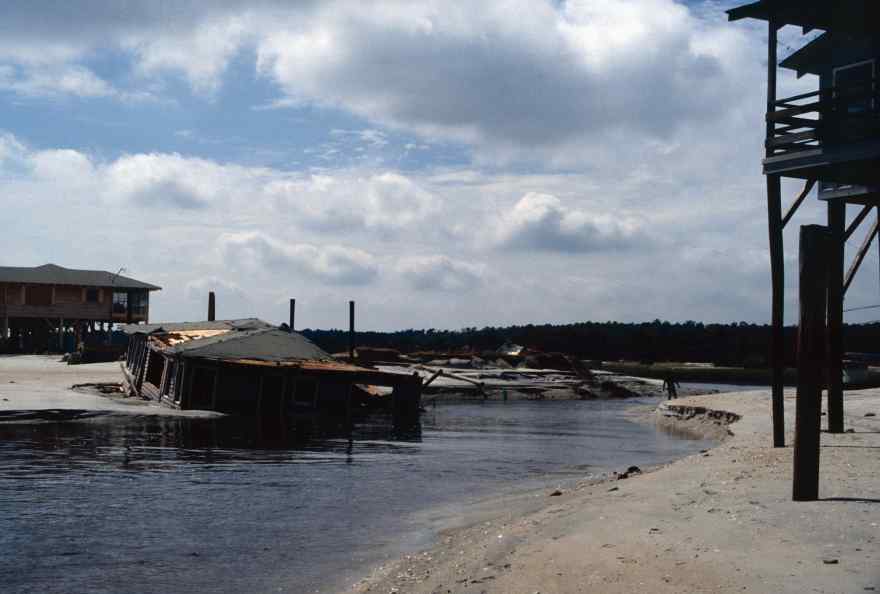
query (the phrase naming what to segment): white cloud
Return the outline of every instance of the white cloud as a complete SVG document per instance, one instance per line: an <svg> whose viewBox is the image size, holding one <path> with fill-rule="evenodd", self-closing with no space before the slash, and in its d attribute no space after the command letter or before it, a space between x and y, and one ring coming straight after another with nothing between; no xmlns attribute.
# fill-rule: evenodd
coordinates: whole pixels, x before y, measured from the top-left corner
<svg viewBox="0 0 880 594"><path fill-rule="evenodd" d="M0 68L0 89L6 89L27 96L46 96L69 95L85 98L107 97L117 95L118 91L109 83L86 68L73 64L62 64L48 67L31 67L20 73L10 66Z"/></svg>
<svg viewBox="0 0 880 594"><path fill-rule="evenodd" d="M185 209L198 209L210 206L227 206L235 200L251 197L258 192L259 184L266 171L259 168L248 168L235 165L222 165L212 161L175 154L160 154L152 153L123 156L103 168L104 178L107 184L105 194L112 200L123 200L146 206L167 206Z"/></svg>
<svg viewBox="0 0 880 594"><path fill-rule="evenodd" d="M278 273L289 271L300 272L331 284L352 285L368 284L376 280L379 270L376 258L368 252L355 248L337 245L324 245L318 246L306 243L287 243L258 232L243 232L241 233L225 233L218 238L217 243L222 259L232 266L248 269L260 269Z"/></svg>
<svg viewBox="0 0 880 594"><path fill-rule="evenodd" d="M723 22L720 9L693 9L675 0L576 0L560 3L549 0L429 0L413 3L385 0L367 4L344 1L283 3L266 1L243 6L236 2L183 3L170 12L160 6L100 5L49 16L38 7L16 6L0 27L0 66L12 64L23 71L20 89L104 97L116 92L81 63L94 52L111 48L131 55L134 72L148 79L175 73L183 75L197 92L213 92L221 84L230 62L247 50L256 52L256 69L279 86L283 94L274 104L293 106L312 104L341 108L380 125L407 130L431 139L467 142L481 161L521 160L564 165L590 163L588 147L607 142L622 131L627 138L616 150L626 152L648 140L670 141L692 124L719 127L738 112L745 90L761 96L761 49L752 31ZM362 140L377 147L387 140L382 130L366 129ZM65 76L41 77L50 68L63 69Z"/></svg>
<svg viewBox="0 0 880 594"><path fill-rule="evenodd" d="M432 195L404 176L396 173L386 172L372 177L369 181L366 192L366 211L364 215L365 224L372 227L398 229L424 221L438 208Z"/></svg>
<svg viewBox="0 0 880 594"><path fill-rule="evenodd" d="M616 2L522 2L443 2L359 4L329 2L296 25L267 30L257 38L258 68L281 85L289 100L341 107L383 125L414 131L427 137L456 140L473 145L484 160L550 158L560 163L582 162L573 148L625 129L634 143L647 138L668 138L690 123L725 119L732 106L740 102L737 91L744 81L760 82L760 63L744 35L731 34L729 25L697 20L684 5L670 0L620 0Z"/></svg>
<svg viewBox="0 0 880 594"><path fill-rule="evenodd" d="M297 297L304 326L338 325L346 300L356 298L371 327L439 327L595 319L643 320L649 318L766 321L768 280L763 179L743 175L743 169L717 170L708 179L684 182L676 168L621 180L616 173L490 174L480 170L415 172L346 170L313 177L280 170L247 167L167 154L131 154L106 162L86 152L69 149L33 149L11 134L0 134L0 195L16 198L3 203L8 220L32 221L39 210L39 224L8 226L4 264L36 265L53 260L72 267L134 270L135 277L164 286L151 303L154 319L203 318L203 293L213 289L223 294L221 316L256 315L279 321L286 319L286 298ZM357 211L345 229L319 228L304 210L307 203L324 212L331 203L340 211L365 200L369 179L388 174L402 177L431 196L436 215L390 230L367 226L365 210ZM162 186L171 183L208 207L194 209L159 199ZM288 182L309 200L277 202L265 188ZM794 224L822 219L821 204L807 201ZM850 289L852 303L870 303L871 281ZM794 316L796 265L788 265L789 315ZM796 255L796 233L785 235L789 257ZM868 279L876 267L867 262L861 275ZM446 221L458 231L442 231Z"/></svg>
<svg viewBox="0 0 880 594"><path fill-rule="evenodd" d="M403 257L398 264L398 271L412 288L423 291L428 290L438 290L463 293L469 292L484 282L485 266L473 263L455 260L443 255Z"/></svg>
<svg viewBox="0 0 880 594"><path fill-rule="evenodd" d="M496 241L503 247L569 252L599 251L625 247L633 243L645 241L644 234L636 221L625 218L618 214L594 214L581 210L566 208L560 199L553 195L530 192L523 196L510 211L502 216L496 228Z"/></svg>
<svg viewBox="0 0 880 594"><path fill-rule="evenodd" d="M146 88L178 92L181 85L162 85L169 75L185 78L196 94L211 95L224 84L232 59L253 67L279 94L274 106L303 111L260 113L279 121L319 114L309 125L325 126L328 141L308 149L327 158L323 169L306 171L254 167L197 156L139 150L109 159L100 144L29 148L19 138L0 134L0 195L16 197L5 213L12 220L34 220L35 204L41 207L39 225L14 225L7 231L8 263L42 263L66 254L69 266L117 268L123 264L166 288L154 300L155 316L173 319L204 315L200 294L216 286L232 304L239 289L250 299L237 305L244 315L286 316L285 298L298 297L308 325L337 325L340 304L355 296L374 327L478 325L592 319L767 319L766 215L760 166L764 111L763 28L726 23L718 5L657 0L522 0L394 2L217 2L207 3L120 3L59 4L54 11L27 12L33 3L15 3L0 20L0 85L21 96L43 95L126 98ZM390 161L341 160L355 150L374 158L402 141L429 165L408 171ZM188 133L186 120L174 120L181 136L205 151L215 131L200 124ZM119 70L104 80L88 67L105 54ZM781 96L812 82L781 76ZM469 162L460 167L443 168L446 147ZM796 222L820 218L818 205L804 204ZM851 299L870 299L870 287L855 284ZM788 255L796 254L796 233L786 235ZM788 266L788 287L794 287L796 266ZM42 75L69 72L67 79ZM271 143L257 150L283 150ZM519 161L526 167L497 167Z"/></svg>
<svg viewBox="0 0 880 594"><path fill-rule="evenodd" d="M241 299L245 299L245 291L238 284L216 276L208 276L194 279L187 282L184 287L184 292L187 299L207 302L207 296L209 292L213 291L221 298L229 296Z"/></svg>
<svg viewBox="0 0 880 594"><path fill-rule="evenodd" d="M123 45L137 56L137 69L143 75L152 75L170 71L182 73L196 91L204 93L215 91L229 62L239 50L249 35L249 25L246 16L225 16L218 18L209 18L190 29L175 30L132 35L123 41Z"/></svg>
<svg viewBox="0 0 880 594"><path fill-rule="evenodd" d="M295 212L301 224L319 230L335 230L359 227L390 233L398 232L411 225L422 223L439 210L439 205L433 195L409 178L399 173L387 172L369 174L365 177L348 173L334 173L314 174L306 177L296 176L277 179L265 185L265 194L277 202L279 211Z"/></svg>
<svg viewBox="0 0 880 594"><path fill-rule="evenodd" d="M91 160L84 154L78 151L70 149L51 149L53 150L36 151L30 155L30 162L35 175L49 181L62 180L75 185L87 184L94 180L95 169Z"/></svg>

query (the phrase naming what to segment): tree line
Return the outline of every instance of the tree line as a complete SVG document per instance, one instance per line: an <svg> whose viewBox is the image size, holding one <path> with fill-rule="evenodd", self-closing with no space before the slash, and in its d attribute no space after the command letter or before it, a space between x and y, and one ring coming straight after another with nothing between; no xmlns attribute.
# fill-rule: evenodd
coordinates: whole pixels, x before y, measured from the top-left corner
<svg viewBox="0 0 880 594"><path fill-rule="evenodd" d="M743 322L727 324L707 324L692 321L677 323L656 320L642 323L591 322L557 325L552 324L478 328L469 327L458 330L410 329L391 332L357 332L356 346L393 348L405 353L424 351L452 352L467 349L478 352L495 350L507 341L544 352L561 352L585 359L602 360L624 360L646 362L683 361L752 367L766 367L770 345L770 326ZM844 325L845 350L857 352L880 352L880 323ZM329 330L306 329L301 333L325 350L332 353L347 351L349 342L348 331L335 329ZM787 365L795 365L796 327L785 327Z"/></svg>

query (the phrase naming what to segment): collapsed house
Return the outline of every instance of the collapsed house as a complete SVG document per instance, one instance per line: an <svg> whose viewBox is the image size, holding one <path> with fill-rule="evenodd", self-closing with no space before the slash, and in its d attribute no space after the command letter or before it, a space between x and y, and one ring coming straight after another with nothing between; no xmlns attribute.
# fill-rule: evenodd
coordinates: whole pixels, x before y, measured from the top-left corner
<svg viewBox="0 0 880 594"><path fill-rule="evenodd" d="M352 422L353 407L361 405L364 398L389 398L395 426L413 425L418 419L422 382L419 376L381 371L339 362L300 334L283 330L257 319L243 319L165 324L134 324L121 327L130 338L123 369L125 390L131 394L157 401L174 408L208 410L234 414L289 417L304 416L331 416ZM377 390L376 386L390 387L392 392Z"/></svg>

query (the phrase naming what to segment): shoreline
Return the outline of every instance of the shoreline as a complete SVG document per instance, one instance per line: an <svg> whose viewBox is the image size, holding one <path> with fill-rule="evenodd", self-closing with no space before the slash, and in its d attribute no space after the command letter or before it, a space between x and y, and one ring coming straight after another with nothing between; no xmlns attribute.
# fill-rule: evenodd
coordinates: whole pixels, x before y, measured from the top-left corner
<svg viewBox="0 0 880 594"><path fill-rule="evenodd" d="M351 593L382 592L412 593L601 592L825 592L880 591L880 479L876 452L880 447L880 421L864 414L880 411L880 389L847 392L847 425L854 433L822 435L821 501L797 503L791 501L791 448L770 448L769 392L765 390L688 397L660 404L653 416L662 429L722 440L713 448L623 480L580 481L556 497L546 489L527 495L519 503L501 497L494 505L495 513L466 520L464 525L440 531L433 546L378 567L347 590ZM792 443L794 392L786 390L788 444Z"/></svg>

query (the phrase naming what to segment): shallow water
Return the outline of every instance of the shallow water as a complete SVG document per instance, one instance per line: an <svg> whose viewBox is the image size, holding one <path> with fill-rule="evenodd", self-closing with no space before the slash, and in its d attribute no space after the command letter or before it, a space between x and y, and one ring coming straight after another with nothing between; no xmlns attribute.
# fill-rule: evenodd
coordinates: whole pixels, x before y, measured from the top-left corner
<svg viewBox="0 0 880 594"><path fill-rule="evenodd" d="M79 422L0 425L0 581L2 592L330 592L364 574L374 564L429 544L438 526L430 520L430 509L465 509L478 498L564 482L613 469L662 463L707 447L709 442L672 437L621 415L634 401L525 402L443 403L423 414L421 434L396 438L380 425L361 425L351 440L328 438L292 440L232 419L197 419L117 416Z"/></svg>

